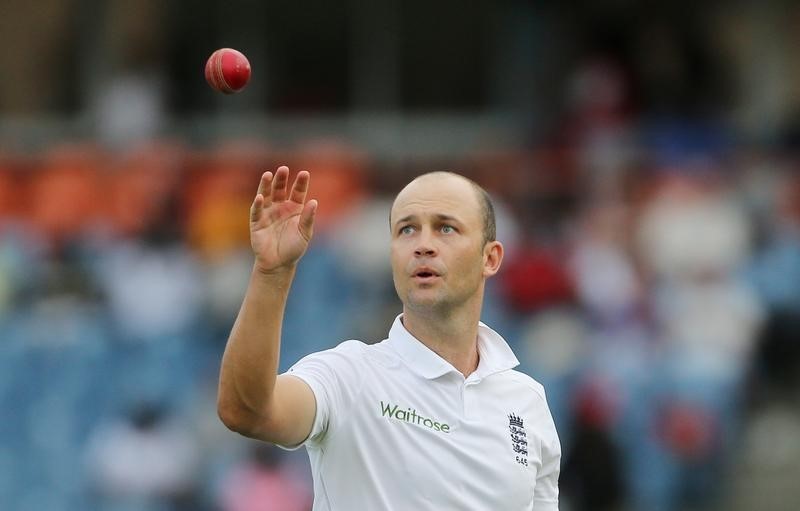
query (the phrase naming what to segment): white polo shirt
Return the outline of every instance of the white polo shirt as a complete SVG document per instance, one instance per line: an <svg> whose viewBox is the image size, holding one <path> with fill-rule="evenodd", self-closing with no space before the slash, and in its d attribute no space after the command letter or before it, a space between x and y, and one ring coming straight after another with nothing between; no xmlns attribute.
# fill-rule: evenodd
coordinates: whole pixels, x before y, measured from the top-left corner
<svg viewBox="0 0 800 511"><path fill-rule="evenodd" d="M479 366L466 380L454 367L411 335L397 317L385 341L372 345L348 340L335 348L304 357L287 372L306 381L316 397L317 409L312 431L304 443L309 454L314 484L314 511L453 510L509 511L522 510L549 511L558 509L558 482L561 448L542 386L530 377L512 369L519 363L504 339L481 322L478 335Z"/></svg>

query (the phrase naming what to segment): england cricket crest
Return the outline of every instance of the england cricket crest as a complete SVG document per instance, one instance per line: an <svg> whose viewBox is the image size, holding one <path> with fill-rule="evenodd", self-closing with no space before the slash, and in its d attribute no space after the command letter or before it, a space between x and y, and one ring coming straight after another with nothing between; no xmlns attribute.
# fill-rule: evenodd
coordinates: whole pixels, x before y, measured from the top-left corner
<svg viewBox="0 0 800 511"><path fill-rule="evenodd" d="M526 432L524 426L523 419L513 413L508 415L510 436L512 444L512 449L514 453L516 462L524 466L528 466L528 444Z"/></svg>

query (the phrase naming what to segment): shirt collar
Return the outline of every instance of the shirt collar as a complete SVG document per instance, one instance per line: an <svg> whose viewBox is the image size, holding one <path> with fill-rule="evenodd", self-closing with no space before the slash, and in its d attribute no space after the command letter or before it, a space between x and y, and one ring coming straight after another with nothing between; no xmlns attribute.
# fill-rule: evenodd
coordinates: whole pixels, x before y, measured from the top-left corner
<svg viewBox="0 0 800 511"><path fill-rule="evenodd" d="M403 314L399 314L396 318L390 330L387 342L407 364L414 372L427 379L433 379L453 371L458 372L452 365L426 346L406 329L401 320ZM475 372L471 375L469 379L481 379L493 374L510 369L520 364L518 360L505 340L496 332L483 323L479 321L478 336L479 364Z"/></svg>

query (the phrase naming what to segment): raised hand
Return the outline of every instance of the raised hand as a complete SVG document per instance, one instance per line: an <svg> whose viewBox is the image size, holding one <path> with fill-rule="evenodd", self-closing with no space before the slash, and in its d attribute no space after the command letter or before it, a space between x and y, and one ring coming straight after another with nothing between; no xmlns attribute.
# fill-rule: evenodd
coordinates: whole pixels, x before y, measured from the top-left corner
<svg viewBox="0 0 800 511"><path fill-rule="evenodd" d="M299 171L289 192L289 168L281 165L275 173L266 172L262 175L258 190L250 211L250 227L251 243L256 259L256 267L261 271L267 273L291 269L304 254L313 235L313 226L317 205L317 200L306 200L311 175L306 171Z"/></svg>

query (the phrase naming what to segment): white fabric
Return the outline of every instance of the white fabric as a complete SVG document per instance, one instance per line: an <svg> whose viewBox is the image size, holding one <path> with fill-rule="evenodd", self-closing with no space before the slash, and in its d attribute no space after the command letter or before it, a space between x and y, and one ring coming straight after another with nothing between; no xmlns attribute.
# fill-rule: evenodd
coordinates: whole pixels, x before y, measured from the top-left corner
<svg viewBox="0 0 800 511"><path fill-rule="evenodd" d="M467 378L410 334L397 317L386 341L373 345L348 340L333 349L306 356L288 371L308 383L317 399L317 410L313 428L304 444L309 454L314 482L314 511L383 510L557 510L561 448L541 384L512 368L519 362L501 336L480 323L478 344L480 359L478 369ZM523 422L512 421L511 414Z"/></svg>

